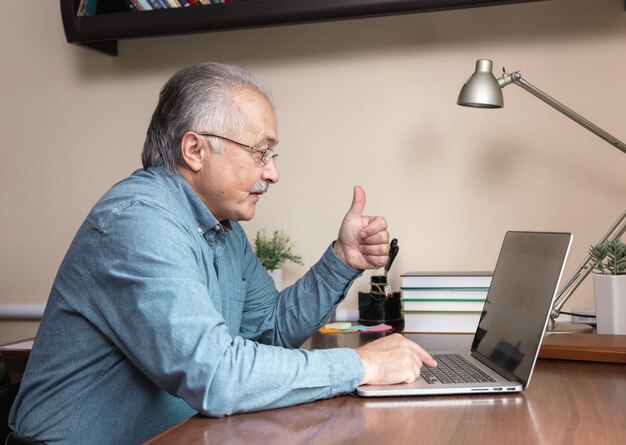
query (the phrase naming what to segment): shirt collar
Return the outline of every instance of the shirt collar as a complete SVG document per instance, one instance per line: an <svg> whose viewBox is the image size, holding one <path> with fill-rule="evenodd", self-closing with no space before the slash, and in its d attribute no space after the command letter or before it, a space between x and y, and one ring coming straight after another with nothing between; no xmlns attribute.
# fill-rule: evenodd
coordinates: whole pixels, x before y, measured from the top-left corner
<svg viewBox="0 0 626 445"><path fill-rule="evenodd" d="M230 220L218 221L209 210L189 184L178 172L170 173L164 166L160 165L146 169L165 183L173 192L180 204L190 212L197 224L197 229L200 233L204 233L210 230L229 233L233 230Z"/></svg>

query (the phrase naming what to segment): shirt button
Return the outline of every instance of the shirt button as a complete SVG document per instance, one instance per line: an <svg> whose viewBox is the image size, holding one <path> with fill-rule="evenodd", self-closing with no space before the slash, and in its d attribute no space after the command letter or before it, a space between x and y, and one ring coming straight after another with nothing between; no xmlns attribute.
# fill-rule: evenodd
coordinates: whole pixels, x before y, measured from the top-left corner
<svg viewBox="0 0 626 445"><path fill-rule="evenodd" d="M202 227L200 226L199 225L197 229L199 233L204 233L204 231Z"/></svg>
<svg viewBox="0 0 626 445"><path fill-rule="evenodd" d="M215 230L219 232L219 230L220 232L222 228L221 225L216 225L215 228Z"/></svg>

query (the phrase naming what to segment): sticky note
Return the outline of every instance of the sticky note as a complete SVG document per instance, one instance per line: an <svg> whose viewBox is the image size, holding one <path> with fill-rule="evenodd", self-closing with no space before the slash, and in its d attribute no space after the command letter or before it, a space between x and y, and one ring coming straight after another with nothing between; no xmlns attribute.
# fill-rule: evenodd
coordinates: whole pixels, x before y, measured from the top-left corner
<svg viewBox="0 0 626 445"><path fill-rule="evenodd" d="M392 326L387 325L383 323L367 328L361 332L381 332L391 330L393 329Z"/></svg>
<svg viewBox="0 0 626 445"><path fill-rule="evenodd" d="M351 323L349 322L332 322L334 323L329 323L324 326L327 329L336 329L340 330L343 329L347 329L351 327Z"/></svg>

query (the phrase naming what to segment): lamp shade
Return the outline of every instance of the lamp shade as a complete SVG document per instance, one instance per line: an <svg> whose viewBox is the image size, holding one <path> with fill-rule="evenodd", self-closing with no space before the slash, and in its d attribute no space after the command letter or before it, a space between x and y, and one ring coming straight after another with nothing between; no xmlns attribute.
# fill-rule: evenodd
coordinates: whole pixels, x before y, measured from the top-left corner
<svg viewBox="0 0 626 445"><path fill-rule="evenodd" d="M491 60L483 59L479 59L476 63L476 69L470 78L466 81L461 90L457 102L458 105L483 108L503 108L503 94L500 86L492 71L493 64Z"/></svg>

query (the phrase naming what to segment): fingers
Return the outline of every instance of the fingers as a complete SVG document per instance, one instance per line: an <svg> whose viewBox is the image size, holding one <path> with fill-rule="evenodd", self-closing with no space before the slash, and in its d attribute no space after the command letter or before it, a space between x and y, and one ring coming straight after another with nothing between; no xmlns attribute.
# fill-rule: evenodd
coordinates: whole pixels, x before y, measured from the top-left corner
<svg viewBox="0 0 626 445"><path fill-rule="evenodd" d="M367 223L363 225L361 232L361 238L365 239L378 234L382 232L386 232L388 227L386 219L380 216L375 216L373 217L368 217ZM386 238L384 242L389 242L389 234L385 233Z"/></svg>
<svg viewBox="0 0 626 445"><path fill-rule="evenodd" d="M390 238L387 229L388 227L386 219L382 217L377 216L375 217L369 217L369 222L363 225L363 227L360 233L361 242L367 242L371 244L378 243L384 243L388 244Z"/></svg>
<svg viewBox="0 0 626 445"><path fill-rule="evenodd" d="M436 367L437 363L428 352L427 352L420 346L417 343L411 342L412 345L422 364L423 364L429 367Z"/></svg>
<svg viewBox="0 0 626 445"><path fill-rule="evenodd" d="M412 368L412 371L407 378L403 383L411 383L418 379L420 376L420 372L422 364L421 359L420 361L419 357L414 357L411 364Z"/></svg>
<svg viewBox="0 0 626 445"><path fill-rule="evenodd" d="M375 248L377 252L371 252L378 254L388 254L390 249L389 239L389 235L387 231L384 231L369 237L359 239L359 245L362 247L368 247Z"/></svg>
<svg viewBox="0 0 626 445"><path fill-rule="evenodd" d="M382 256L366 255L362 255L367 263L367 268L370 269L377 269L382 267L385 266L388 260L388 255Z"/></svg>
<svg viewBox="0 0 626 445"><path fill-rule="evenodd" d="M383 256L388 257L389 248L387 244L365 245L359 245L359 251L364 255L379 256Z"/></svg>
<svg viewBox="0 0 626 445"><path fill-rule="evenodd" d="M362 358L365 371L363 383L368 384L382 384L409 383L415 381L420 375L420 370L423 365L431 366L437 365L429 354L418 345L399 334L394 334L372 342L354 351Z"/></svg>
<svg viewBox="0 0 626 445"><path fill-rule="evenodd" d="M354 214L361 215L364 209L366 200L366 196L364 190L359 186L355 186L353 190L353 198L350 209L349 209L348 213L352 213Z"/></svg>
<svg viewBox="0 0 626 445"><path fill-rule="evenodd" d="M380 265L384 265L388 259L389 247L389 234L387 230L387 223L385 219L381 217L372 217L370 223L362 230L359 242L359 251L365 256L369 256L382 257L374 263Z"/></svg>

